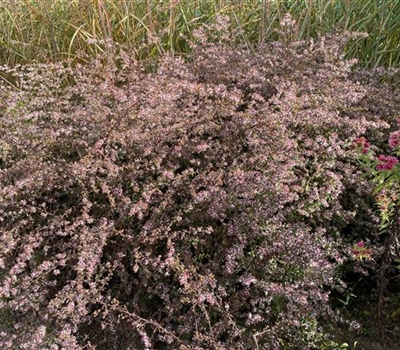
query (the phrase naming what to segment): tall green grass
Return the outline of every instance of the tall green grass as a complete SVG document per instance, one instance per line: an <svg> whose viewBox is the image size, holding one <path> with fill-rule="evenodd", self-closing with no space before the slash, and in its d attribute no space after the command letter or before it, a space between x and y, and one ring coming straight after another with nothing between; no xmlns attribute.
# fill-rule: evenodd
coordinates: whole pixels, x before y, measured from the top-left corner
<svg viewBox="0 0 400 350"><path fill-rule="evenodd" d="M228 16L230 20L230 27L238 42L254 45L269 40L282 39L278 26L286 13L290 13L296 21L297 26L291 39L300 40L331 32L356 31L368 32L369 37L356 40L347 49L348 58L358 58L363 67L388 66L398 66L400 61L400 1L396 0L221 0L69 0L0 0L0 63L14 65L19 63L56 61L62 59L75 59L81 57L83 53L94 55L107 49L105 42L117 42L128 47L134 51L138 58L153 58L165 52L182 53L188 51L188 41L192 38L193 30L204 24L209 24L218 16Z"/></svg>

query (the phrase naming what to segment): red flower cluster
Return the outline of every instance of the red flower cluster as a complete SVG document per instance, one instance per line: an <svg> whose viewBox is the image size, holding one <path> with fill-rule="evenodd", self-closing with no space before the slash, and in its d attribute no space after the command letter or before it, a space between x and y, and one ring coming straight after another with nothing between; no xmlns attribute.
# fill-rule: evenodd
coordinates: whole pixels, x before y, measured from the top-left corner
<svg viewBox="0 0 400 350"><path fill-rule="evenodd" d="M354 245L352 252L354 257L357 258L359 258L361 261L363 258L370 259L372 256L372 251L369 249L365 248L364 242L361 241Z"/></svg>
<svg viewBox="0 0 400 350"><path fill-rule="evenodd" d="M397 158L392 156L390 156L380 155L378 158L379 162L380 162L376 167L377 170L390 170L399 162Z"/></svg>
<svg viewBox="0 0 400 350"><path fill-rule="evenodd" d="M355 148L359 150L362 150L362 153L365 154L368 152L371 145L365 137L359 137L354 139L353 148Z"/></svg>

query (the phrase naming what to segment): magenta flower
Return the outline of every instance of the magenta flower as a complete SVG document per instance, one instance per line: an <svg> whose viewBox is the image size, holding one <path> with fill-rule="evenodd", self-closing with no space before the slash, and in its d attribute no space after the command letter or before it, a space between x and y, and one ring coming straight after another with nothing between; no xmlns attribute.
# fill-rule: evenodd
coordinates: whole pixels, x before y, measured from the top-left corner
<svg viewBox="0 0 400 350"><path fill-rule="evenodd" d="M355 148L361 150L363 154L366 154L371 146L367 139L364 137L359 137L354 139L353 148Z"/></svg>
<svg viewBox="0 0 400 350"><path fill-rule="evenodd" d="M390 147L394 149L398 147L399 147L400 143L400 130L396 130L398 131L393 132L390 134L389 143Z"/></svg>
<svg viewBox="0 0 400 350"><path fill-rule="evenodd" d="M380 155L378 158L379 163L376 167L377 170L392 170L395 165L399 162L397 158L392 156L388 156Z"/></svg>

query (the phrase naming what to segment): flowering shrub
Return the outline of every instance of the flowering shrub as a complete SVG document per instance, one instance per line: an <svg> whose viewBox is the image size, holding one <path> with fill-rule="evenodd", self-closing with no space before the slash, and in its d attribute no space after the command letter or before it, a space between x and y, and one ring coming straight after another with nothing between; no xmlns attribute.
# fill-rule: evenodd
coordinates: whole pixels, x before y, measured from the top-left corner
<svg viewBox="0 0 400 350"><path fill-rule="evenodd" d="M351 63L341 58L342 38L284 45L276 43L251 50L204 42L200 37L196 50L188 60L166 57L160 60L156 72L150 73L126 52L115 50L115 57L101 57L87 65L69 67L59 64L9 68L2 66L0 133L0 234L0 343L2 348L51 349L122 349L318 349L324 338L320 320L335 319L329 305L329 291L338 282L334 270L343 260L340 231L356 216L353 208L346 208L346 192L350 187L356 193L368 183L357 180L357 167L349 161L345 141L369 130L382 130L388 123L357 113L357 105L368 93L368 88L350 79ZM363 197L350 199L354 206L363 203Z"/></svg>

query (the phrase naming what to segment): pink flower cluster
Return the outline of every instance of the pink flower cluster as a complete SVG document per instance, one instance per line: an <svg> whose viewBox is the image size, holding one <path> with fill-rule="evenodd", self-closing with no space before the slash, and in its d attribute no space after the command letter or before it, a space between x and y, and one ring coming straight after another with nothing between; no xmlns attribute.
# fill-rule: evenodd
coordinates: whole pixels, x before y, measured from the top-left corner
<svg viewBox="0 0 400 350"><path fill-rule="evenodd" d="M363 151L361 152L364 154L366 154L368 152L371 145L368 140L364 137L359 137L354 139L353 148L355 148Z"/></svg>
<svg viewBox="0 0 400 350"><path fill-rule="evenodd" d="M390 147L393 149L399 147L400 143L400 130L398 130L390 134L389 143Z"/></svg>
<svg viewBox="0 0 400 350"><path fill-rule="evenodd" d="M390 156L381 155L378 157L378 161L380 162L376 167L377 170L392 170L399 161L398 160L396 157Z"/></svg>

